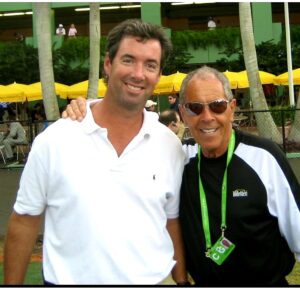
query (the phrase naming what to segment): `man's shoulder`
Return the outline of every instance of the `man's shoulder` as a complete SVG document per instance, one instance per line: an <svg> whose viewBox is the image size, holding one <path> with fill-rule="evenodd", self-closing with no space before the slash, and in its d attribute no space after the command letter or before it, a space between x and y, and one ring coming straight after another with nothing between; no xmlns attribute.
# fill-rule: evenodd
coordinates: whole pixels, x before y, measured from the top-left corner
<svg viewBox="0 0 300 289"><path fill-rule="evenodd" d="M249 133L242 131L236 131L237 139L237 143L242 143L246 145L252 146L254 148L266 150L272 154L276 154L281 153L283 152L279 145L273 141L267 138L259 136Z"/></svg>
<svg viewBox="0 0 300 289"><path fill-rule="evenodd" d="M67 139L69 138L80 129L81 125L81 123L77 121L73 121L70 119L62 119L62 118L48 125L46 129L37 136L41 136L41 138L48 139L50 139L48 140L60 138L58 139Z"/></svg>
<svg viewBox="0 0 300 289"><path fill-rule="evenodd" d="M252 153L256 156L260 155L261 157L265 157L269 160L274 160L278 163L283 164L287 164L287 159L283 150L280 145L271 140L264 137L259 136L243 132L237 132L237 149L241 157L249 157L250 153L249 149L251 149Z"/></svg>

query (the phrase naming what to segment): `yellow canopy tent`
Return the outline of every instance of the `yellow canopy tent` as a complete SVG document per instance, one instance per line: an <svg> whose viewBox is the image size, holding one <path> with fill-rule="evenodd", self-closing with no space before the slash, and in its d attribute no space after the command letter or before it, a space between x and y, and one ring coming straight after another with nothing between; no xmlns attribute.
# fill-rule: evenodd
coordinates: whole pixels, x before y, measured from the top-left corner
<svg viewBox="0 0 300 289"><path fill-rule="evenodd" d="M236 72L232 72L227 70L224 72L223 73L228 79L229 80L231 89L236 89L238 85L237 83L238 73Z"/></svg>
<svg viewBox="0 0 300 289"><path fill-rule="evenodd" d="M177 93L181 90L180 89L183 79L188 75L184 73L181 73L177 71L176 73L169 75L162 75L160 79L154 90L154 94L160 94ZM237 88L237 74L239 73L235 72L234 72L227 71L223 72L227 77L229 79L232 90L233 89Z"/></svg>
<svg viewBox="0 0 300 289"><path fill-rule="evenodd" d="M14 83L7 85L6 86L6 87L14 89L16 89L23 92L24 94L28 88L28 85L14 82Z"/></svg>
<svg viewBox="0 0 300 289"><path fill-rule="evenodd" d="M238 72L237 78L237 82L238 88L247 88L249 87L249 83L248 79L247 72L245 69L244 71ZM267 72L261 71L259 71L259 76L262 84L273 84L276 76L273 74Z"/></svg>
<svg viewBox="0 0 300 289"><path fill-rule="evenodd" d="M43 99L41 82L36 82L38 83L35 83L28 85L28 89L25 91L25 95L26 95L28 101L42 100ZM68 86L64 84L54 82L55 87L55 91L57 95L60 95L67 90L69 86Z"/></svg>
<svg viewBox="0 0 300 289"><path fill-rule="evenodd" d="M24 94L21 90L11 87L0 85L0 102L24 102L26 99Z"/></svg>
<svg viewBox="0 0 300 289"><path fill-rule="evenodd" d="M179 92L183 79L185 78L187 74L183 73L181 73L177 71L176 73L169 75L166 76L162 75L159 81L154 90L154 94L160 94L177 93Z"/></svg>
<svg viewBox="0 0 300 289"><path fill-rule="evenodd" d="M83 97L87 97L88 89L88 80L85 81L81 82L80 82L76 84L69 86L61 95L62 98L76 98L80 96ZM103 79L99 79L98 84L98 98L103 97L104 97L106 90L107 89Z"/></svg>
<svg viewBox="0 0 300 289"><path fill-rule="evenodd" d="M274 79L274 83L277 85L288 85L288 72L286 72L284 73L279 75ZM300 68L293 70L293 84L298 85L300 85Z"/></svg>

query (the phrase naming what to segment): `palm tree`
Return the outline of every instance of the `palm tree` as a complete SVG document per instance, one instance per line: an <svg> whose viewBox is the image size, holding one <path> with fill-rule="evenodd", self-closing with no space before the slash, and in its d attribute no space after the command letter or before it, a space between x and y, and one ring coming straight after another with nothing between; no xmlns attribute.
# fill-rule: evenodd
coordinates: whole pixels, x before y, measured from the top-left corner
<svg viewBox="0 0 300 289"><path fill-rule="evenodd" d="M290 132L288 136L288 140L298 142L300 142L300 110L296 110L295 115L295 117L292 125L291 128ZM298 96L298 98L296 106L297 109L300 109L300 96Z"/></svg>
<svg viewBox="0 0 300 289"><path fill-rule="evenodd" d="M36 24L37 39L38 49L39 65L41 85L42 86L43 100L47 120L57 120L60 116L57 99L55 91L54 80L52 53L51 26L50 24L51 22L50 7L48 2L33 2L34 13L36 14Z"/></svg>
<svg viewBox="0 0 300 289"><path fill-rule="evenodd" d="M88 98L98 98L98 84L99 76L100 54L100 12L99 7L100 7L99 3L93 3L95 2L91 3L90 2L89 24L90 46L89 80L88 91Z"/></svg>
<svg viewBox="0 0 300 289"><path fill-rule="evenodd" d="M253 30L252 18L251 13L251 4L248 2L239 2L239 9L240 27L243 50L245 65L249 81L250 89L250 95L254 110L268 110L268 106L263 91L258 71L259 71L257 60ZM282 137L270 113L270 112L260 112L255 114L259 135L273 140L278 143L282 143Z"/></svg>

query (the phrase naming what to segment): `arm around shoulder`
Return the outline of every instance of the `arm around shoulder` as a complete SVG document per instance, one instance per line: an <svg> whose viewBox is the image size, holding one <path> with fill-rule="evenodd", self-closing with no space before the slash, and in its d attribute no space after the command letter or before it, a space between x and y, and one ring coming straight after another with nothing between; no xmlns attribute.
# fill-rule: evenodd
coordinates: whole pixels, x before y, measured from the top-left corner
<svg viewBox="0 0 300 289"><path fill-rule="evenodd" d="M73 120L82 121L86 114L86 99L81 97L76 98L78 99L73 99L67 106L65 110L62 112L62 116L63 118L67 118L69 117Z"/></svg>

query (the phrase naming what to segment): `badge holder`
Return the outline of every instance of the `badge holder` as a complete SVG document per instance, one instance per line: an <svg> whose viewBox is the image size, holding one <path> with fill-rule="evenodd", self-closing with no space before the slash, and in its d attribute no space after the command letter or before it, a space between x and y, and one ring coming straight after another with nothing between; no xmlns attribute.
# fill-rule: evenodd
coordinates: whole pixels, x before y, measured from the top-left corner
<svg viewBox="0 0 300 289"><path fill-rule="evenodd" d="M222 235L219 239L212 247L207 253L207 257L208 257L216 263L216 264L221 265L228 257L234 249L235 247L235 245L226 238L223 236Z"/></svg>

